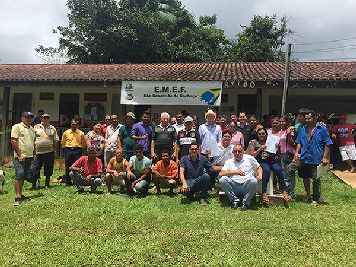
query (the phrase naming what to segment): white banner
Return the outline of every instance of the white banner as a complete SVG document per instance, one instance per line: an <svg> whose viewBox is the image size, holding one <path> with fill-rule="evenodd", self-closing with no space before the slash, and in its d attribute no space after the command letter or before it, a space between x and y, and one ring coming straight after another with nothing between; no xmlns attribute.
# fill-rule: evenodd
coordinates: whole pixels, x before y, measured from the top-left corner
<svg viewBox="0 0 356 267"><path fill-rule="evenodd" d="M160 81L123 81L121 91L121 104L142 105L192 105L215 106L220 106L221 100L222 82L210 82L188 81L166 81L168 82Z"/></svg>

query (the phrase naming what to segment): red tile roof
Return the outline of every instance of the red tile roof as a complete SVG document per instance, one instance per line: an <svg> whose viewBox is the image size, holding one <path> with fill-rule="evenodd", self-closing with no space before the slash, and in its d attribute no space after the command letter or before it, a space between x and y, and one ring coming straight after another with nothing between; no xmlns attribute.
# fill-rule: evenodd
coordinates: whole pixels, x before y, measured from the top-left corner
<svg viewBox="0 0 356 267"><path fill-rule="evenodd" d="M17 81L100 81L145 80L149 81L160 80L174 81L178 80L195 81L232 81L236 80L253 81L283 81L284 77L284 64L272 62L258 62L256 63L182 63L160 64L118 64L106 65L84 64L0 64L0 82ZM291 64L291 80L296 81L319 81L356 80L356 62L300 62Z"/></svg>

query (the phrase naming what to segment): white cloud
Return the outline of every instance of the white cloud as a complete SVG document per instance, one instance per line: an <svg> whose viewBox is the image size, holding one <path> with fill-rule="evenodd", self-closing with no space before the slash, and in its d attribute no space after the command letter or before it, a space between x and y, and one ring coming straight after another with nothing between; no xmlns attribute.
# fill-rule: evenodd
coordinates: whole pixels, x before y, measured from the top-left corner
<svg viewBox="0 0 356 267"><path fill-rule="evenodd" d="M356 17L353 13L356 9L356 0L300 0L296 1L276 0L181 0L182 4L198 18L199 16L217 14L218 20L218 27L224 29L227 36L232 39L236 33L243 29L239 26L248 24L254 15L271 15L275 14L279 17L285 16L289 18L289 26L296 34L287 40L293 43L317 42L352 37L356 37L355 27L356 23ZM47 46L58 46L58 36L52 33L52 29L60 25L67 25L67 13L66 0L0 0L0 55L1 63L42 63L33 50L40 44ZM356 50L347 50L328 53L297 54L300 59L312 59L346 57L356 57ZM356 44L356 39L342 42L321 44L313 46L295 47L295 51L301 51L307 49L334 47L344 45Z"/></svg>

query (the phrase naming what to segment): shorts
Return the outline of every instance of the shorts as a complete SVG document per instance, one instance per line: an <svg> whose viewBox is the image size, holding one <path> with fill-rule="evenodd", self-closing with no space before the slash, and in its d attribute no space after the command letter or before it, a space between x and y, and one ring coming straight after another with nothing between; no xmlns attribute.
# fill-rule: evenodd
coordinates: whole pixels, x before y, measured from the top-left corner
<svg viewBox="0 0 356 267"><path fill-rule="evenodd" d="M343 161L350 160L356 160L356 149L354 144L352 145L340 146L339 149L341 156Z"/></svg>
<svg viewBox="0 0 356 267"><path fill-rule="evenodd" d="M37 170L37 161L33 160L33 158L25 158L25 160L23 161L19 161L18 158L15 158L14 160L15 176L15 180L25 180L31 182L34 180L34 175Z"/></svg>

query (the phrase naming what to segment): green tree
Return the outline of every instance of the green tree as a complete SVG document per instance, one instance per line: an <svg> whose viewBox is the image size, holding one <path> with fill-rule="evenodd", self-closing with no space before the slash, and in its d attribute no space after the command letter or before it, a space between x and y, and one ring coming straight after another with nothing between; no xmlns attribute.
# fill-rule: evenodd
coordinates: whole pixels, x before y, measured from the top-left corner
<svg viewBox="0 0 356 267"><path fill-rule="evenodd" d="M68 27L59 26L55 32L59 34L59 48L51 48L39 46L36 50L39 54L47 58L50 53L66 53L70 63L125 63L130 62L135 63L213 61L220 61L224 59L229 43L224 35L224 32L215 26L217 16L207 17L202 17L200 23L196 23L193 16L184 8L178 0L123 0L119 1L111 0L68 0L67 4L69 11L68 17L69 23Z"/></svg>
<svg viewBox="0 0 356 267"><path fill-rule="evenodd" d="M242 33L238 33L236 43L232 51L232 59L236 61L247 62L257 62L280 61L284 61L285 55L282 49L285 42L285 37L293 32L287 28L287 17L282 17L279 21L275 15L273 16L267 16L263 17L259 16L254 16L249 25L245 27Z"/></svg>

